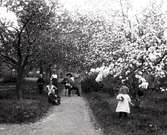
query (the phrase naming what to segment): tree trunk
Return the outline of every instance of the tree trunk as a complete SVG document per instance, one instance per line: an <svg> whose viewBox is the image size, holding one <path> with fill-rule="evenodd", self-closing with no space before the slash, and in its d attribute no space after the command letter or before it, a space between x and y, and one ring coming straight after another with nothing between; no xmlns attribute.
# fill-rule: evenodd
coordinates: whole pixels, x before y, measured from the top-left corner
<svg viewBox="0 0 167 135"><path fill-rule="evenodd" d="M40 61L40 66L39 64L40 68L40 74L43 74L43 63L44 62Z"/></svg>
<svg viewBox="0 0 167 135"><path fill-rule="evenodd" d="M23 69L21 68L19 68L17 72L17 76L16 89L17 99L20 100L23 98L23 94L21 89L21 85L23 80Z"/></svg>

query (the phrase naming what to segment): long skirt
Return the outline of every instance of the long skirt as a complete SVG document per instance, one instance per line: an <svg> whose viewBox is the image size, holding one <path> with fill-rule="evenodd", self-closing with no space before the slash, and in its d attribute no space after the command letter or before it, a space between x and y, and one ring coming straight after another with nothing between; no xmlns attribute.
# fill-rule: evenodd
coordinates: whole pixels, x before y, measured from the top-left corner
<svg viewBox="0 0 167 135"><path fill-rule="evenodd" d="M52 94L48 95L48 102L55 105L59 105L61 100L60 96L50 93Z"/></svg>

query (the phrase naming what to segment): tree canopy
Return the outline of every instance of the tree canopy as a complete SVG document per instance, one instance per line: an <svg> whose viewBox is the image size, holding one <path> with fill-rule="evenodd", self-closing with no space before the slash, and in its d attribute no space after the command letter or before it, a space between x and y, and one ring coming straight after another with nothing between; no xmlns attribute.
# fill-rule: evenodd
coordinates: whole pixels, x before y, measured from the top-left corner
<svg viewBox="0 0 167 135"><path fill-rule="evenodd" d="M0 50L0 56L3 60L5 62L13 66L14 70L15 68L17 72L17 83L16 88L18 92L18 98L21 97L20 86L23 77L26 72L31 64L38 60L39 53L40 47L41 38L42 33L49 29L50 29L51 23L51 19L54 15L54 13L50 7L44 2L46 1L39 0L33 1L25 0L13 1L9 0L4 2L3 5L4 6L15 14L17 18L17 26L13 26L12 22L9 26L9 22L5 22L1 21L0 28L0 39L1 43Z"/></svg>
<svg viewBox="0 0 167 135"><path fill-rule="evenodd" d="M5 7L16 15L17 19L17 23L11 23L7 21L0 20L0 56L2 60L15 68L17 72L18 78L23 78L25 73L33 66L44 68L45 71L55 64L66 68L67 71L70 66L75 69L79 68L83 70L93 68L99 72L101 71L97 68L105 65L106 69L103 73L105 78L109 73L115 77L122 76L125 78L129 76L130 73L136 73L140 71L160 78L165 77L167 73L167 67L166 63L167 59L166 30L166 15L161 12L161 10L153 5L141 12L139 16L135 16L132 21L129 15L130 4L127 1L126 5L122 0L120 0L120 10L113 11L110 19L107 19L103 16L97 14L96 16L89 16L89 14L84 15L76 12L74 16L57 3L52 1L48 4L43 0L10 0L4 1L2 0L1 6ZM20 84L21 79L17 81Z"/></svg>

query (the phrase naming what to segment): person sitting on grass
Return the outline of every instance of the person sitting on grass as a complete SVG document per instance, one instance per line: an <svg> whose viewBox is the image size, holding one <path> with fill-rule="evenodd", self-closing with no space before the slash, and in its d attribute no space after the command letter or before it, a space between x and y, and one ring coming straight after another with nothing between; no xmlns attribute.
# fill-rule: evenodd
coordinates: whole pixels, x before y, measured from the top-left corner
<svg viewBox="0 0 167 135"><path fill-rule="evenodd" d="M60 98L58 94L58 88L53 85L51 80L49 84L49 85L46 86L48 94L48 102L54 104L60 104Z"/></svg>
<svg viewBox="0 0 167 135"><path fill-rule="evenodd" d="M116 98L118 102L116 109L116 112L119 113L119 118L122 119L120 118L125 118L129 115L127 114L130 114L130 105L134 106L134 105L131 101L131 99L129 95L128 96L129 88L126 86L124 85L120 88L119 93Z"/></svg>

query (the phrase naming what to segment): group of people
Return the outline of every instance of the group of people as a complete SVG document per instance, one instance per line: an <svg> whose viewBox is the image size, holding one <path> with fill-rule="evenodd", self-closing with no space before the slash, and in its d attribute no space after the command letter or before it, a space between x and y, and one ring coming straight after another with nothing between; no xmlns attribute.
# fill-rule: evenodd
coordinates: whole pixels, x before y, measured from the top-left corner
<svg viewBox="0 0 167 135"><path fill-rule="evenodd" d="M44 89L45 82L43 78L43 76L44 75L40 74L38 80L37 78L37 82L39 93L40 94L41 94L44 92L42 91L46 90L48 97L48 101L49 103L59 105L60 103L60 99L61 99L59 95L58 86L58 78L57 74L53 73L55 74L52 74L50 78L49 83L45 88L46 89Z"/></svg>
<svg viewBox="0 0 167 135"><path fill-rule="evenodd" d="M130 112L130 106L134 106L134 105L131 101L131 99L128 93L129 93L129 88L127 86L123 85L120 89L118 94L116 98L116 99L118 102L116 109L116 111L119 115L119 118L126 118ZM50 103L59 105L61 100L59 93L58 86L58 78L57 74L52 74L49 84L46 87L47 92L48 96L48 102ZM79 89L75 84L75 80L71 73L68 73L64 79L59 83L62 83L64 86L64 95L70 97L72 93L72 91L76 91L74 92L79 96L80 96L80 92ZM41 74L37 81L39 92L39 94L43 94L42 93L44 86L44 80L42 76Z"/></svg>
<svg viewBox="0 0 167 135"><path fill-rule="evenodd" d="M48 86L47 84L45 91L46 89L48 96L48 102L54 104L59 105L61 100L59 91L58 86L58 77L56 73L53 73L50 78L49 82ZM65 91L65 96L71 96L73 90L74 92L75 90L75 92L79 97L80 95L80 93L79 89L75 84L75 79L72 75L71 73L68 73L64 79L59 83L62 83L64 85ZM39 95L40 93L41 95L44 90L44 85L45 83L42 75L41 73L37 81L37 82L39 93Z"/></svg>
<svg viewBox="0 0 167 135"><path fill-rule="evenodd" d="M65 77L61 83L64 84L65 90L65 96L71 96L72 92L72 91L76 91L74 92L79 96L80 96L80 92L78 87L77 87L75 83L75 78L71 75L73 74L70 73L66 74L66 79Z"/></svg>

